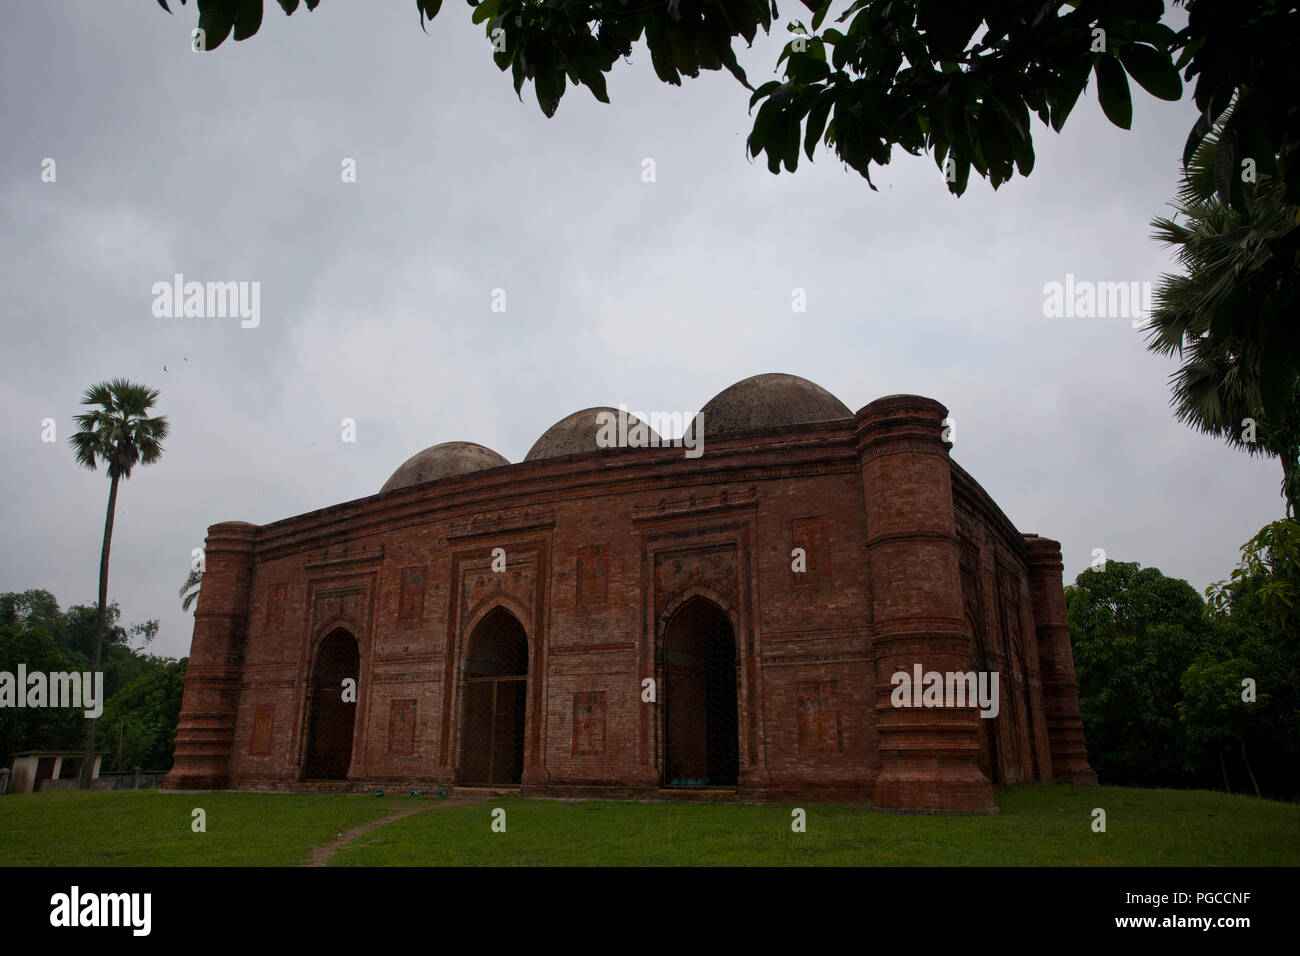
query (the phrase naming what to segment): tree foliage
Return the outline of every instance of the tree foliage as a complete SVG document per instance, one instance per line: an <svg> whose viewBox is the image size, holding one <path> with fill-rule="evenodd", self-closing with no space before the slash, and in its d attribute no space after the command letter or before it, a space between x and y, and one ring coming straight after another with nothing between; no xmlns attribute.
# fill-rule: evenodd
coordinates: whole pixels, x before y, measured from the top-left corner
<svg viewBox="0 0 1300 956"><path fill-rule="evenodd" d="M42 707L36 708L2 707L0 711L0 757L8 767L15 753L39 749L69 750L77 746L84 723L82 711L66 708ZM19 663L25 665L27 672L59 673L77 669L64 656L55 640L42 623L30 625L0 622L0 670L17 676ZM25 693L27 688L17 688L18 693Z"/></svg>
<svg viewBox="0 0 1300 956"><path fill-rule="evenodd" d="M1102 782L1147 785L1187 785L1193 777L1194 766L1176 714L1183 673L1196 658L1214 645L1215 635L1211 622L1204 616L1201 596L1185 581L1165 577L1158 569L1109 560L1102 569L1091 569L1079 575L1066 594L1082 713L1093 766Z"/></svg>
<svg viewBox="0 0 1300 956"><path fill-rule="evenodd" d="M98 747L106 753L105 766L120 772L139 767L148 770L170 770L182 699L188 658L177 661L160 661L125 687L110 700L98 725Z"/></svg>
<svg viewBox="0 0 1300 956"><path fill-rule="evenodd" d="M120 378L94 384L86 389L81 400L81 405L97 407L73 417L78 429L69 439L78 464L94 472L103 463L110 479L110 485L101 550L95 639L90 669L99 670L105 629L110 553L119 481L130 478L136 465L151 465L162 459L162 442L170 427L165 417L148 415L160 392L148 386ZM95 717L86 721L85 750L81 773L81 787L87 790L91 780Z"/></svg>
<svg viewBox="0 0 1300 956"><path fill-rule="evenodd" d="M1270 354L1286 345L1268 331L1287 320L1277 314L1288 295L1277 284L1279 246L1300 220L1300 206L1287 203L1284 185L1271 174L1249 170L1249 182L1239 187L1244 209L1234 208L1216 189L1222 165L1223 134L1236 109L1229 109L1199 146L1182 175L1172 216L1153 219L1154 237L1173 248L1184 274L1161 276L1148 326L1148 350L1181 358L1179 369L1170 377L1171 403L1179 420L1249 453L1279 457L1283 470L1282 491L1291 515L1300 503L1300 373L1292 372L1290 382L1283 382L1285 401L1266 414L1264 407Z"/></svg>
<svg viewBox="0 0 1300 956"><path fill-rule="evenodd" d="M1281 628L1290 630L1300 624L1300 520L1279 520L1265 526L1242 546L1239 564L1231 573L1229 580L1216 582L1207 588L1206 595L1209 609L1220 614L1249 614L1251 607L1275 621Z"/></svg>
<svg viewBox="0 0 1300 956"><path fill-rule="evenodd" d="M185 581L177 592L181 600L182 611L189 611L195 606L201 589L202 571L196 568L191 568Z"/></svg>
<svg viewBox="0 0 1300 956"><path fill-rule="evenodd" d="M1300 646L1292 622L1277 616L1283 605L1273 597L1282 565L1273 556L1219 589L1204 606L1189 584L1136 564L1108 561L1103 570L1086 570L1066 590L1080 700L1090 757L1101 782L1138 785L1219 787L1290 799L1300 795Z"/></svg>
<svg viewBox="0 0 1300 956"><path fill-rule="evenodd" d="M37 589L0 594L0 670L16 674L17 664L25 663L28 673L90 672L96 631L97 606L76 604L63 611L52 593ZM110 713L136 722L126 725L155 728L138 734L137 753L156 755L147 763L139 763L147 769L166 769L170 764L169 750L166 762L145 744L159 738L157 716L131 716L136 710L153 706L147 693L122 698L130 688L163 680L155 674L162 668L174 672L176 661L143 652L158 630L157 620L124 626L120 622L120 609L116 601L107 606L101 670L104 675L104 722ZM83 710L60 708L14 709L0 708L0 754L7 764L14 752L37 749L72 750L85 726ZM100 724L95 741L98 749L116 755L120 725ZM178 712L170 716L173 738Z"/></svg>
<svg viewBox="0 0 1300 956"><path fill-rule="evenodd" d="M30 590L25 592L0 594L0 626L13 626L23 630L42 630L53 638L61 655L72 670L90 671L96 635L97 605L78 604L62 610L53 594L45 590ZM104 673L105 695L110 697L149 668L152 657L140 653L151 641L158 631L159 623L156 619L129 625L122 625L120 605L114 600L108 604L100 669Z"/></svg>

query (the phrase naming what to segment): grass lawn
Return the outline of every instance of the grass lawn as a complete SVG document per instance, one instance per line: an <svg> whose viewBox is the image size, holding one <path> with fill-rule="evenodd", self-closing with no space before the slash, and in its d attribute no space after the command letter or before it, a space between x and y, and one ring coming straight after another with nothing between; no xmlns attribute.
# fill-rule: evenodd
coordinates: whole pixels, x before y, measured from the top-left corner
<svg viewBox="0 0 1300 956"><path fill-rule="evenodd" d="M147 790L114 792L61 791L0 797L0 865L81 866L223 866L298 865L316 845L328 843L342 830L384 817L420 799L361 796L234 793L176 794ZM206 833L192 832L193 808L206 810Z"/></svg>
<svg viewBox="0 0 1300 956"><path fill-rule="evenodd" d="M365 834L333 856L331 865L997 865L1300 865L1300 806L1208 792L1062 787L1015 788L998 793L998 815L949 817L882 814L849 805L807 804L807 833L791 832L791 805L578 802L500 797L473 804L443 805L435 798L214 793L182 796L155 792L88 793L64 792L0 798L0 865L294 865L342 831L413 805L432 808ZM207 810L207 833L192 833L190 811L196 806ZM1092 832L1092 809L1105 808L1107 833ZM492 809L506 810L506 833L491 831Z"/></svg>
<svg viewBox="0 0 1300 956"><path fill-rule="evenodd" d="M1208 792L1059 786L1009 789L998 794L999 814L991 816L928 816L884 814L846 805L807 804L807 832L791 832L791 805L651 804L502 799L415 815L372 832L334 856L331 865L971 865L1300 865L1300 806ZM1093 833L1091 812L1096 806L1106 809L1107 833ZM491 811L498 806L506 811L506 833L491 832Z"/></svg>

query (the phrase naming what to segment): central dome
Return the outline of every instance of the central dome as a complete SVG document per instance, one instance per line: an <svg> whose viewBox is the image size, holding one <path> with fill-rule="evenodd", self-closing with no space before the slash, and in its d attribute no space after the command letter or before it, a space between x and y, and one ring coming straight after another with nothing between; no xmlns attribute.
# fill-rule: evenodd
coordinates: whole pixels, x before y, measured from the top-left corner
<svg viewBox="0 0 1300 956"><path fill-rule="evenodd" d="M382 487L381 494L439 479L463 475L511 464L508 460L494 451L476 443L454 440L427 448L413 456L400 466Z"/></svg>
<svg viewBox="0 0 1300 956"><path fill-rule="evenodd" d="M630 413L606 406L588 408L572 413L549 428L535 443L525 457L526 462L594 451L602 447L597 440L600 432L613 430L616 437L620 429L624 435L639 425L643 426L650 441L657 446L660 437L651 429Z"/></svg>
<svg viewBox="0 0 1300 956"><path fill-rule="evenodd" d="M701 410L705 438L767 430L784 426L852 418L853 413L834 395L807 379L785 373L765 373L742 380L725 389L709 401ZM693 434L699 418L691 426Z"/></svg>

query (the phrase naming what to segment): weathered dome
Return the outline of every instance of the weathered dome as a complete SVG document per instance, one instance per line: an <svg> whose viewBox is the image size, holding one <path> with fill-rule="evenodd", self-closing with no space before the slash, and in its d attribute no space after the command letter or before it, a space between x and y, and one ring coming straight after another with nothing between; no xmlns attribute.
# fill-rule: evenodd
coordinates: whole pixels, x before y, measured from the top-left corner
<svg viewBox="0 0 1300 956"><path fill-rule="evenodd" d="M425 449L410 458L397 469L381 489L381 494L407 487L444 478L462 475L511 464L506 458L486 447L472 442L454 441L440 444Z"/></svg>
<svg viewBox="0 0 1300 956"><path fill-rule="evenodd" d="M701 410L705 438L769 429L784 426L850 418L854 414L834 395L807 379L785 373L765 373L742 380L725 389L709 401ZM693 434L698 417L691 427Z"/></svg>
<svg viewBox="0 0 1300 956"><path fill-rule="evenodd" d="M628 412L606 406L588 408L572 413L550 427L534 444L525 457L525 462L594 451L601 447L597 440L599 433L603 430L612 431L615 438L621 429L626 436L627 431L636 427L640 421ZM659 438L648 425L641 423L651 444L658 445ZM609 418L600 414L608 412Z"/></svg>

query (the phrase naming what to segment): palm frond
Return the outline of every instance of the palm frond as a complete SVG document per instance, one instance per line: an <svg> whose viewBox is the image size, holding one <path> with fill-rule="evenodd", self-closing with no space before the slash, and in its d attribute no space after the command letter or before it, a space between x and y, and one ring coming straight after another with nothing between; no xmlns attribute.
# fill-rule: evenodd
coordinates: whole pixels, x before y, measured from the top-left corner
<svg viewBox="0 0 1300 956"><path fill-rule="evenodd" d="M91 470L96 470L99 463L105 463L111 477L129 478L136 463L153 464L161 459L163 452L161 440L167 436L168 424L165 417L146 417L161 393L157 389L121 378L88 386L81 403L100 407L73 417L78 429L68 440L73 445L77 462Z"/></svg>

